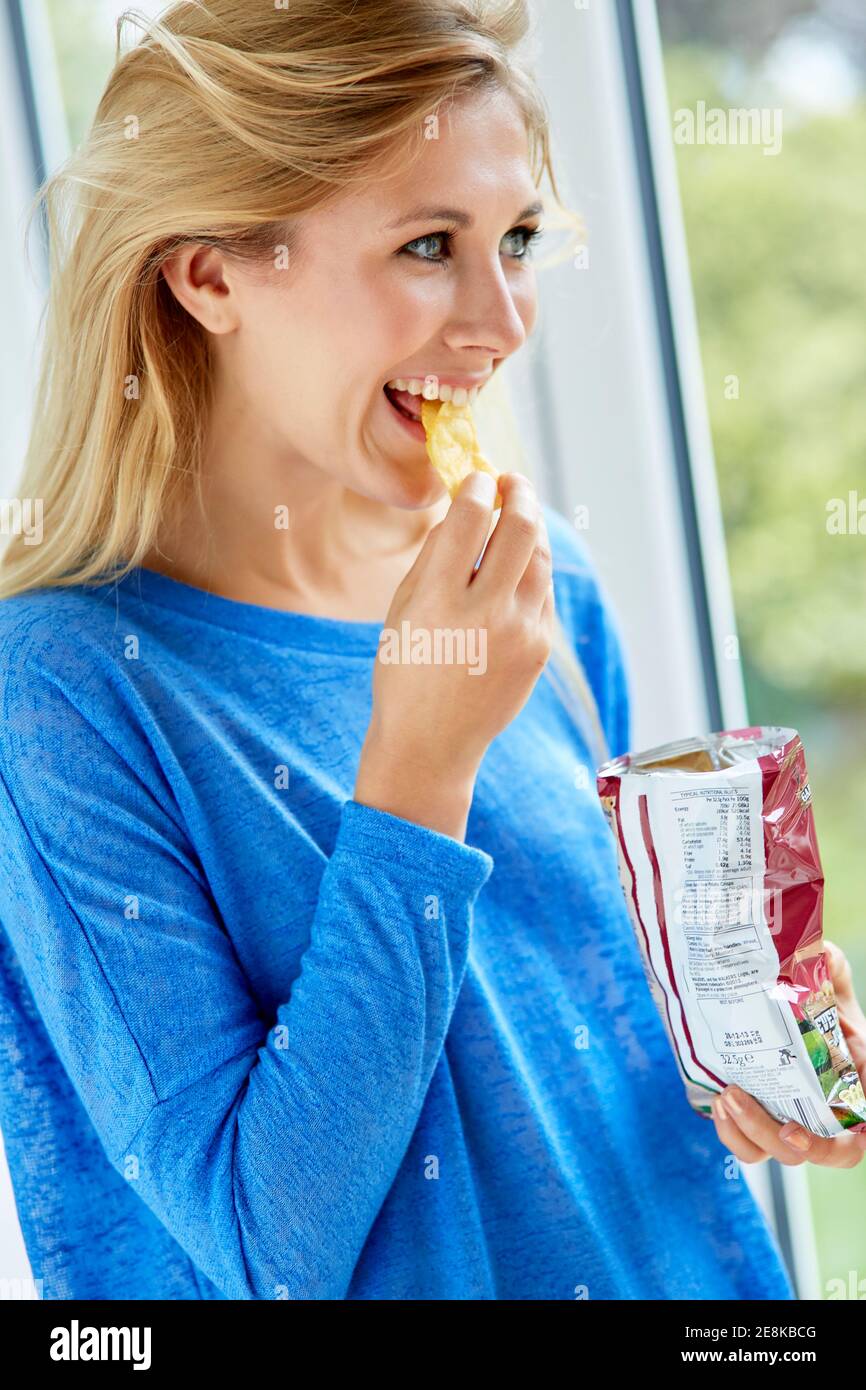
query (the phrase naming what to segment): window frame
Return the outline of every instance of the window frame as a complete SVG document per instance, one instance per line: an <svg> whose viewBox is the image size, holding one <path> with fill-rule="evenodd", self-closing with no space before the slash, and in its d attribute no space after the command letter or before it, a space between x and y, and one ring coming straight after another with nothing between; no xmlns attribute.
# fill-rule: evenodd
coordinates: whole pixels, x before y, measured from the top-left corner
<svg viewBox="0 0 866 1390"><path fill-rule="evenodd" d="M641 178L641 193L675 459L700 639L708 706L714 728L746 727L750 723L740 661L724 660L724 640L737 634L700 348L699 329L690 275L685 227L671 127L657 5L639 0L616 0L631 119ZM799 1300L820 1298L816 1241L805 1166L789 1168L771 1159L764 1166L767 1183L760 1193Z"/></svg>

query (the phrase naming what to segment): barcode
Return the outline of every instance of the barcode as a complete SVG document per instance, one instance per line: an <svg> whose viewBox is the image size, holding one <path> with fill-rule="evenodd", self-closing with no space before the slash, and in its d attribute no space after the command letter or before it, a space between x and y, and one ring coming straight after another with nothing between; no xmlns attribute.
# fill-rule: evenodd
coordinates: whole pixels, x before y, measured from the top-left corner
<svg viewBox="0 0 866 1390"><path fill-rule="evenodd" d="M787 1097L785 1102L779 1102L777 1106L778 1111L785 1121L790 1120L798 1122L811 1131L823 1137L831 1137L831 1132L822 1121L814 1104L811 1099L805 1096L799 1097Z"/></svg>

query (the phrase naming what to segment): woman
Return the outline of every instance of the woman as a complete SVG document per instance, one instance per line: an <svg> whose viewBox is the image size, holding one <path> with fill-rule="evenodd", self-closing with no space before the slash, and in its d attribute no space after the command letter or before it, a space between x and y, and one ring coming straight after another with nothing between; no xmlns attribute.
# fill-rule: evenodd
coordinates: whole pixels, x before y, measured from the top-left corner
<svg viewBox="0 0 866 1390"><path fill-rule="evenodd" d="M3 1126L28 1252L49 1297L373 1299L790 1298L793 1292L746 1182L728 1180L730 1158L805 1161L756 1102L709 1125L689 1109L635 949L591 772L603 749L581 709L577 643L611 752L628 748L627 680L616 627L582 545L519 473L502 476L503 507L493 533L493 480L473 476L450 507L412 415L419 383L474 393L531 334L537 308L529 248L540 223L538 180L549 164L542 106L518 57L527 17L523 0L294 1L286 7L180 4L114 67L90 139L55 188L83 189L81 223L55 261L41 404L22 490L45 499L45 543L12 543L4 557L2 803L4 968L17 1060L4 1079ZM475 662L377 661L382 628L399 633L449 630L476 637ZM851 1166L863 1145L811 1139L816 1161ZM39 1107L24 1110L21 1082L39 1070ZM51 1178L31 1154L52 1133ZM56 249L64 228L49 193Z"/></svg>

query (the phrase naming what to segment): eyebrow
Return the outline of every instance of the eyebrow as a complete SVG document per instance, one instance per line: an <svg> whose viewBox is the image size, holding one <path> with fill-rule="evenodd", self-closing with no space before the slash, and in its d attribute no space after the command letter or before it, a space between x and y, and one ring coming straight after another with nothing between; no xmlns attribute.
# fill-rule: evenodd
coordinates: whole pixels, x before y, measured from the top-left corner
<svg viewBox="0 0 866 1390"><path fill-rule="evenodd" d="M473 225L473 217L461 209L423 205L415 208L395 221L385 225L385 230L392 230L407 224L420 221L450 221L465 229ZM543 211L543 204L535 201L518 214L517 222L539 214Z"/></svg>

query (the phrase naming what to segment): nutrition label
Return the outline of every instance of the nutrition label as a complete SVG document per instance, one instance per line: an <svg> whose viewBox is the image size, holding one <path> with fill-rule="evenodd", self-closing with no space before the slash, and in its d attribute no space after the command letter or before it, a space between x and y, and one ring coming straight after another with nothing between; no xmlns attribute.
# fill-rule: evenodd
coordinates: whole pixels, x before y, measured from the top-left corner
<svg viewBox="0 0 866 1390"><path fill-rule="evenodd" d="M683 865L686 874L698 876L734 875L754 871L755 865L752 844L750 801L748 791L725 787L705 790L684 790L672 793L672 804L679 825Z"/></svg>
<svg viewBox="0 0 866 1390"><path fill-rule="evenodd" d="M790 1033L780 1009L773 1010L760 1026L734 1030L730 1029L730 1010L750 994L763 992L771 961L762 950L761 929L762 859L754 842L749 792L735 787L719 787L703 791L684 789L668 793L679 840L680 880L674 921L686 950L685 964L694 993L701 1005L716 1046L720 1051L777 1047L789 1041Z"/></svg>

